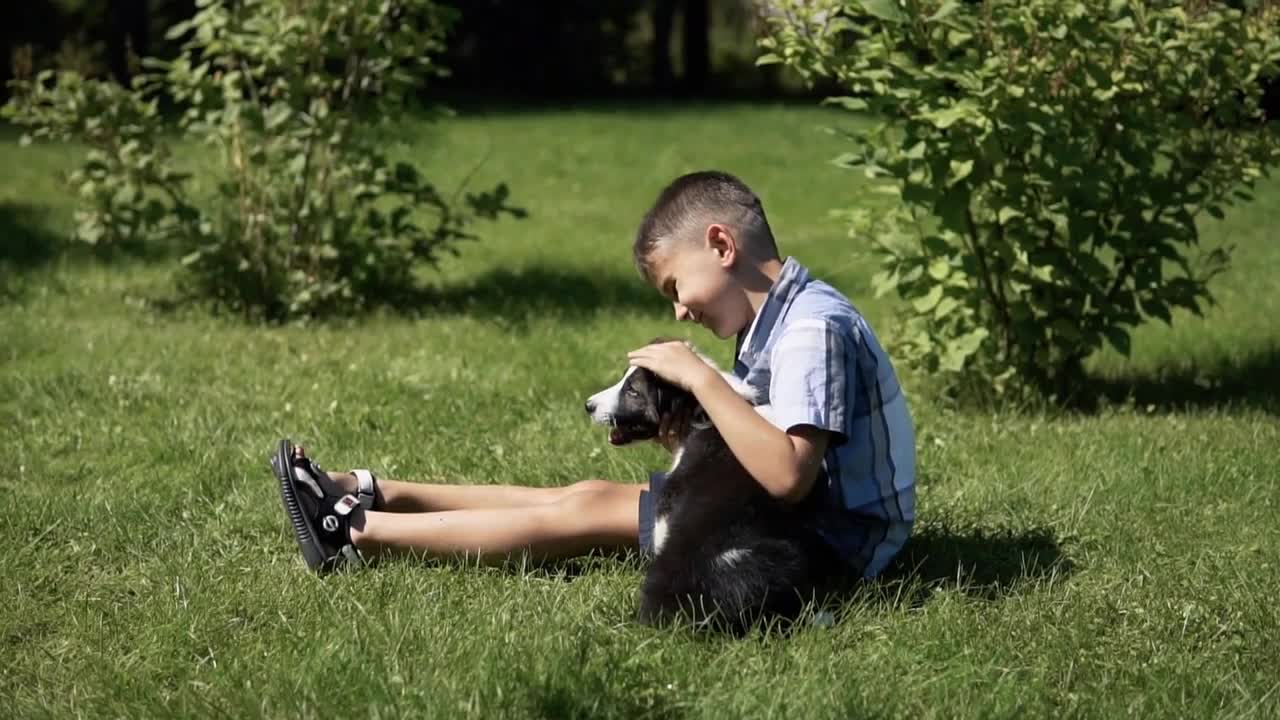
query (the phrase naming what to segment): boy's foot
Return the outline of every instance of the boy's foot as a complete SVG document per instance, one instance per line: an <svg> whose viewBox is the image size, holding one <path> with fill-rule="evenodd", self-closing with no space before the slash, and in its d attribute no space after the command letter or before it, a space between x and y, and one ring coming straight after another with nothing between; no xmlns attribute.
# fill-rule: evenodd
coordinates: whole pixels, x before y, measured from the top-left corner
<svg viewBox="0 0 1280 720"><path fill-rule="evenodd" d="M349 562L360 563L360 555L350 541L350 527L353 511L363 506L371 508L373 496L372 487L367 494L367 506L355 495L347 493L287 439L282 439L271 459L271 464L280 488L282 500L300 549L307 564L312 570L323 573L333 570Z"/></svg>

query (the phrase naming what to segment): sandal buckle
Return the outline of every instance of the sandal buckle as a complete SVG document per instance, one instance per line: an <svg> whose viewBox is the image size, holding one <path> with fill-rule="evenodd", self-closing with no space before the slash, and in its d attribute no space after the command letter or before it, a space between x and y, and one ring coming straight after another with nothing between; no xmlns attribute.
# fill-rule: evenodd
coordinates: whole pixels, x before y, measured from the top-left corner
<svg viewBox="0 0 1280 720"><path fill-rule="evenodd" d="M334 508L334 512L340 516L348 516L355 508L360 507L360 501L354 496L349 494L344 496L335 503Z"/></svg>

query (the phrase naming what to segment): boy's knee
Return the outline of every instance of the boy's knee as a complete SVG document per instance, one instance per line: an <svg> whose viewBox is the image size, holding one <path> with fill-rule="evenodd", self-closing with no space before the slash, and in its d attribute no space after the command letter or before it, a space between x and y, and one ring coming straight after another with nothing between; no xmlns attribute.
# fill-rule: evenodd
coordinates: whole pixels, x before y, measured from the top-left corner
<svg viewBox="0 0 1280 720"><path fill-rule="evenodd" d="M631 529L637 522L637 498L626 492L626 487L605 481L585 481L574 485L583 485L582 491L570 493L547 508L556 515L555 523L562 528L571 527L586 535L614 535Z"/></svg>

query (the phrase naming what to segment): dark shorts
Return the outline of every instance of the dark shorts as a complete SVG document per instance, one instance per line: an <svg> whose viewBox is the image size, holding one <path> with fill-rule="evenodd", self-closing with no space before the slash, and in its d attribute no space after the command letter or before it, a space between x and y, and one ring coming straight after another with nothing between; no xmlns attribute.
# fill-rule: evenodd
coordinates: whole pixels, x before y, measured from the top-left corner
<svg viewBox="0 0 1280 720"><path fill-rule="evenodd" d="M650 473L648 490L641 491L639 502L639 548L643 556L652 557L654 553L653 538L653 532L656 519L656 499L667 477L667 472L655 471Z"/></svg>

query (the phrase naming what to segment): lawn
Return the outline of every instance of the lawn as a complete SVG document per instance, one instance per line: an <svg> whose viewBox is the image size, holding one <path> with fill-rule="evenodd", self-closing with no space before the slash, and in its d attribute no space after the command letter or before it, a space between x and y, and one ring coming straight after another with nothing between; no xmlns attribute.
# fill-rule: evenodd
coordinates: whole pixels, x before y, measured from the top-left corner
<svg viewBox="0 0 1280 720"><path fill-rule="evenodd" d="M701 330L674 324L660 296L643 286L630 266L629 243L637 221L664 182L685 171L714 166L738 173L761 194L782 248L851 296L885 338L894 337L891 302L871 297L865 239L850 239L826 210L872 201L858 176L825 163L843 148L823 129L847 117L794 104L476 112L438 125L408 122L386 138L396 153L417 159L448 187L473 171L476 188L504 180L531 217L478 227L483 237L433 275L436 302L345 322L307 327L261 327L191 311L159 312L146 302L169 289L171 258L136 258L105 264L57 247L71 225L70 200L54 176L75 160L72 147L0 146L0 447L3 526L14 547L0 556L0 690L12 717L126 716L421 717L741 717L1280 716L1280 438L1278 181L1263 186L1257 201L1203 227L1206 237L1237 244L1236 267L1214 284L1221 302L1202 319L1184 316L1139 330L1130 360L1103 352L1089 361L1097 382L1129 400L1089 413L994 413L950 407L905 375L918 428L920 485L918 534L894 576L864 587L840 606L834 624L734 640L640 627L632 620L642 565L637 557L597 557L546 567L481 568L400 560L323 579L308 574L288 532L266 457L282 434L305 444L327 468L366 466L387 477L552 486L592 477L634 481L666 463L656 447L611 450L581 410L583 398L616 379L628 350L659 334L685 335L723 362L732 350Z"/></svg>

